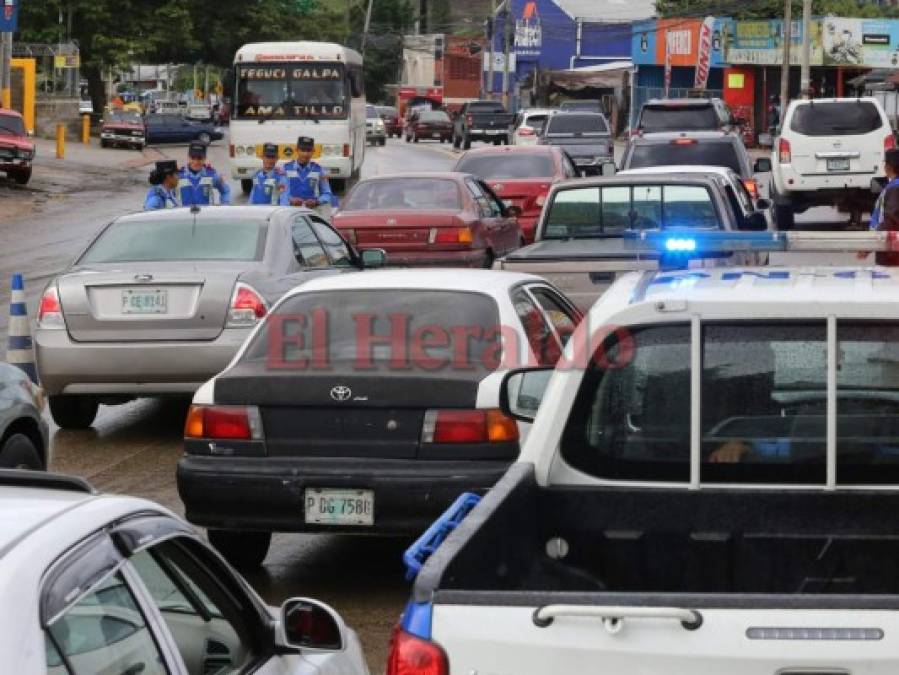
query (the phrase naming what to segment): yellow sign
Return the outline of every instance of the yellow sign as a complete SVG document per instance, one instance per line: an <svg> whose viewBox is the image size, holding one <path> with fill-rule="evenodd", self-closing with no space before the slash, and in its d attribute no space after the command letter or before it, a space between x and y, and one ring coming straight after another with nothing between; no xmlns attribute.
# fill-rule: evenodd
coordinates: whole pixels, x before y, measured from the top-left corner
<svg viewBox="0 0 899 675"><path fill-rule="evenodd" d="M74 55L58 55L54 56L54 69L74 69L80 67L80 57L79 53Z"/></svg>
<svg viewBox="0 0 899 675"><path fill-rule="evenodd" d="M729 73L728 78L727 89L740 89L744 88L745 84L745 75L742 73Z"/></svg>

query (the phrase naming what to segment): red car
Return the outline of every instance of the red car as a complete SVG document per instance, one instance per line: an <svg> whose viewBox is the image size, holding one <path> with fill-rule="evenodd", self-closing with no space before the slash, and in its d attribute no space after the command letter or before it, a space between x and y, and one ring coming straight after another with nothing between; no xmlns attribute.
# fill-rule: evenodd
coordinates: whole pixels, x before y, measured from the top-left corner
<svg viewBox="0 0 899 675"><path fill-rule="evenodd" d="M377 111L385 126L388 138L395 136L399 139L402 135L403 131L403 123L399 116L397 109L391 106L376 106Z"/></svg>
<svg viewBox="0 0 899 675"><path fill-rule="evenodd" d="M358 183L348 195L332 222L350 241L363 248L382 248L387 252L389 265L410 266L491 267L494 259L505 255L523 245L523 237L517 221L517 208L507 208L484 182L475 176L460 173L393 174L367 179Z"/></svg>
<svg viewBox="0 0 899 675"><path fill-rule="evenodd" d="M535 227L551 185L556 181L577 177L579 173L570 158L556 146L496 146L469 150L458 161L453 170L476 175L485 180L506 205L518 207L521 212L518 220L527 243L534 242Z"/></svg>
<svg viewBox="0 0 899 675"><path fill-rule="evenodd" d="M101 127L101 146L106 147L122 145L136 149L142 149L146 143L146 131L143 117L137 111L110 110L105 115Z"/></svg>
<svg viewBox="0 0 899 675"><path fill-rule="evenodd" d="M28 137L22 116L15 110L0 108L0 171L4 172L18 184L23 185L27 184L32 174L32 161L35 154L35 146Z"/></svg>
<svg viewBox="0 0 899 675"><path fill-rule="evenodd" d="M452 121L446 112L441 110L423 110L414 112L407 121L404 132L406 142L413 142L417 143L421 140L438 140L442 143L447 143L452 140L453 128Z"/></svg>

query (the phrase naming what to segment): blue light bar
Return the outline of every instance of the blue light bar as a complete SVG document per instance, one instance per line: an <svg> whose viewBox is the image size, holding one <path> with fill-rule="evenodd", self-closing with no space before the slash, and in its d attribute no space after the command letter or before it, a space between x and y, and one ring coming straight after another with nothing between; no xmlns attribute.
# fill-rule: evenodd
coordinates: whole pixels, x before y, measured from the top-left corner
<svg viewBox="0 0 899 675"><path fill-rule="evenodd" d="M787 251L787 239L782 233L772 232L744 232L687 230L683 229L675 230L629 230L624 233L625 248L636 252L661 253L673 256L700 257L737 251Z"/></svg>

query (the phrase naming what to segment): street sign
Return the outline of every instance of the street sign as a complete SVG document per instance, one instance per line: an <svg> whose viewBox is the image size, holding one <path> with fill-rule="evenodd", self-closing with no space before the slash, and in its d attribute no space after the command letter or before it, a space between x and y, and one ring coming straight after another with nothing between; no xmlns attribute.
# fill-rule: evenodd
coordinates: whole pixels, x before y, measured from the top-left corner
<svg viewBox="0 0 899 675"><path fill-rule="evenodd" d="M0 0L2 4L2 11L0 11L0 32L15 32L17 28L18 8L19 0Z"/></svg>

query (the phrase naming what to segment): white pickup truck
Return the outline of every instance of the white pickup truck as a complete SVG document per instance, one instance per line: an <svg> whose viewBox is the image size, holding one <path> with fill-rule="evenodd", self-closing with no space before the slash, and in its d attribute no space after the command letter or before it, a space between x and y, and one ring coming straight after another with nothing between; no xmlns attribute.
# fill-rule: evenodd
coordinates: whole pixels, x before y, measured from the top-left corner
<svg viewBox="0 0 899 675"><path fill-rule="evenodd" d="M636 272L621 278L595 305L568 343L565 359L553 370L512 371L504 381L505 413L535 420L519 461L467 515L477 496L464 497L406 553L415 578L412 596L392 640L387 675L663 674L668 675L893 675L899 671L899 309L899 273L884 267L813 267L807 266ZM897 233L821 233L818 250L897 250ZM789 250L812 234L719 233L763 250ZM679 239L666 248L697 254L705 244Z"/></svg>

